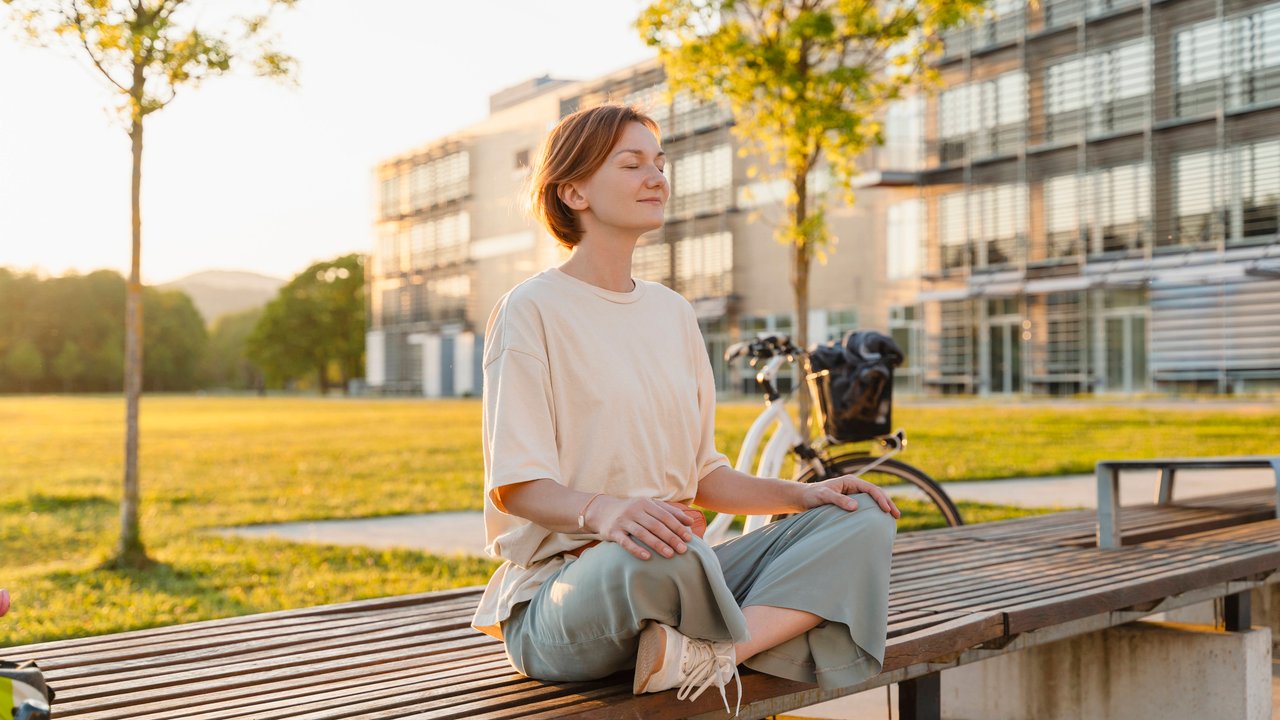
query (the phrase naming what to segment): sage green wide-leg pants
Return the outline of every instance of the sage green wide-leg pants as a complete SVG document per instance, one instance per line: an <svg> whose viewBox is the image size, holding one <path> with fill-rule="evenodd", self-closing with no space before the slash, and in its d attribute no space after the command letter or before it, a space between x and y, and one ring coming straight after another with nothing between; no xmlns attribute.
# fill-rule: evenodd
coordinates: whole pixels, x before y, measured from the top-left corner
<svg viewBox="0 0 1280 720"><path fill-rule="evenodd" d="M885 648L890 560L896 521L880 509L868 494L855 494L860 506L852 513L831 504L797 514L713 547L695 536L686 553L669 558L653 553L650 560L640 560L610 541L592 547L546 582L529 602L518 605L502 626L507 655L518 672L543 680L584 680L600 678L634 666L640 631L649 620L671 625L688 637L741 642L749 638L741 607L764 605L808 611L825 619L816 628L746 660L746 667L828 689L853 685L880 672Z"/></svg>

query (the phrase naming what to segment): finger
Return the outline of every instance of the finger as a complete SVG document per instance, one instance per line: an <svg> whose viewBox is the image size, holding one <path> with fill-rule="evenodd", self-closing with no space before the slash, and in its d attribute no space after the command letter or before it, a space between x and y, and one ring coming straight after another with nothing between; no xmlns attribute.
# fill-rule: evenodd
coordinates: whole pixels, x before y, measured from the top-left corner
<svg viewBox="0 0 1280 720"><path fill-rule="evenodd" d="M891 513L893 505L887 494L879 487L872 486L868 491L872 496L880 507L884 512Z"/></svg>
<svg viewBox="0 0 1280 720"><path fill-rule="evenodd" d="M690 514L686 513L684 507L663 501L658 503L668 513L655 515L656 517L685 541L691 540L694 533L691 529L694 522Z"/></svg>
<svg viewBox="0 0 1280 720"><path fill-rule="evenodd" d="M660 554L668 558L674 556L675 552L668 544L664 542L653 533L643 526L637 524L632 527L631 534L634 539L652 548Z"/></svg>
<svg viewBox="0 0 1280 720"><path fill-rule="evenodd" d="M634 541L626 534L619 531L611 539L613 540L625 550L641 560L648 560L651 556L647 550Z"/></svg>
<svg viewBox="0 0 1280 720"><path fill-rule="evenodd" d="M668 515L661 516L647 516L638 521L644 528L648 530L663 543L678 552L682 553L687 549L685 543L680 536L680 532L687 532L687 528L677 523Z"/></svg>
<svg viewBox="0 0 1280 720"><path fill-rule="evenodd" d="M665 509L680 523L687 526L692 526L694 521L686 511L685 506L660 500L659 505Z"/></svg>
<svg viewBox="0 0 1280 720"><path fill-rule="evenodd" d="M837 505L845 510L852 511L856 510L858 506L858 501L842 492L837 491L833 489L828 489L832 496L826 502Z"/></svg>

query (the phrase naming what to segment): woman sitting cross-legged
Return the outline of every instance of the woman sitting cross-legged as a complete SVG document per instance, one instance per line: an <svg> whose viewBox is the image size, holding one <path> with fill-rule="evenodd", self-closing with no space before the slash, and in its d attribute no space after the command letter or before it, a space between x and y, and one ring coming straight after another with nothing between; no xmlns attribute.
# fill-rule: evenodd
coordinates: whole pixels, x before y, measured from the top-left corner
<svg viewBox="0 0 1280 720"><path fill-rule="evenodd" d="M885 646L889 567L898 510L878 487L847 475L808 485L753 476L734 470L714 445L715 388L709 357L691 304L666 286L631 277L632 254L642 233L661 228L670 191L656 123L633 108L609 104L571 114L550 132L531 177L532 212L571 254L565 263L527 279L500 299L487 324L484 347L483 410L486 533L489 553L506 561L492 576L472 626L502 640L514 669L533 678L562 681L597 679L634 666L635 694L679 688L678 697L695 699L713 685L723 696L740 663L762 672L830 688L853 685L880 672ZM690 503L715 511L742 514L795 513L759 530L712 547L699 537L706 522Z"/></svg>

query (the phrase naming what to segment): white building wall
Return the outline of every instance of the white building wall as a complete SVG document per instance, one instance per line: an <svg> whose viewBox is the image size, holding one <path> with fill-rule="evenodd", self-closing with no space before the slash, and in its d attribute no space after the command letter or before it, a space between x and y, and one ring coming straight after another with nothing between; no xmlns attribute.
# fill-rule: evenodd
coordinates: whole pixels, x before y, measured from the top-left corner
<svg viewBox="0 0 1280 720"><path fill-rule="evenodd" d="M381 387L385 384L386 372L385 333L379 329L366 332L366 382L371 387Z"/></svg>

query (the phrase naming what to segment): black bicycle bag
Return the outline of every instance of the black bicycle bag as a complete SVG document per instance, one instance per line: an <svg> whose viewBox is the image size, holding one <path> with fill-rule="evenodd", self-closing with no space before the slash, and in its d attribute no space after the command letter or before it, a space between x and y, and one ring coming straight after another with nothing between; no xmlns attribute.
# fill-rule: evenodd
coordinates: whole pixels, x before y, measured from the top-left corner
<svg viewBox="0 0 1280 720"><path fill-rule="evenodd" d="M905 357L891 337L872 331L850 331L842 340L811 346L808 353L807 383L814 400L815 413L829 439L835 442L856 442L886 435L891 432L893 369L899 366Z"/></svg>

